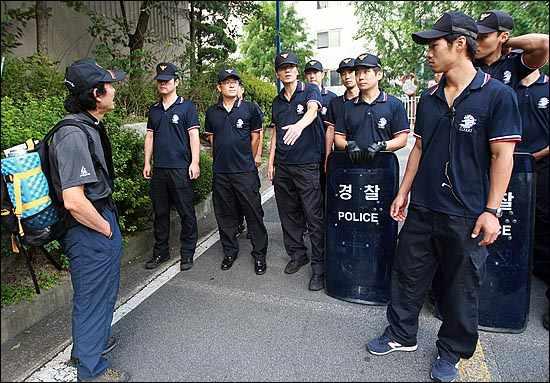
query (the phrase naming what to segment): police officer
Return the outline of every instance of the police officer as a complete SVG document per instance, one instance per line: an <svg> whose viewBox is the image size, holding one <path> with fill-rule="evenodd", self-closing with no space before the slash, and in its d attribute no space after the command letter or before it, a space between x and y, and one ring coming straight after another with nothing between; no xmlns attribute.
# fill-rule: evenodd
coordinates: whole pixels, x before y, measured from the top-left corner
<svg viewBox="0 0 550 383"><path fill-rule="evenodd" d="M283 271L288 274L296 273L300 268L309 262L303 238L306 222L309 228L312 251L311 261L312 265L312 275L308 288L313 291L321 290L324 286L324 236L319 167L321 161L322 135L323 128L317 114L322 105L321 95L317 85L298 82L298 58L293 52L283 52L275 57L275 69L278 79L283 83L284 87L275 98L272 105L272 120L275 130L272 134L268 167L268 176L273 183L283 234L285 248L291 260Z"/></svg>
<svg viewBox="0 0 550 383"><path fill-rule="evenodd" d="M548 61L549 43L548 35L542 34L528 34L516 37L509 37L514 25L513 19L508 13L498 10L491 10L483 13L477 22L478 32L478 47L475 57L475 66L479 66L483 71L512 88L516 88L520 81L530 73L544 65ZM524 51L522 53L514 52L502 54L511 49Z"/></svg>
<svg viewBox="0 0 550 383"><path fill-rule="evenodd" d="M262 116L255 104L241 99L238 95L240 76L234 68L226 68L219 71L217 89L221 95L219 102L208 109L205 118L205 130L213 147L214 160L213 165L213 204L224 254L221 270L229 270L238 256L239 246L236 236L242 212L246 218L251 239L255 273L262 276L266 271L266 257L268 241L267 231L263 222L264 213L261 205L260 182L254 158L262 128Z"/></svg>
<svg viewBox="0 0 550 383"><path fill-rule="evenodd" d="M458 376L457 367L460 358L470 358L474 353L478 338L478 310L479 292L487 254L486 246L494 242L499 234L500 205L511 175L515 143L521 139L521 122L514 91L475 67L472 62L476 51L477 28L474 20L460 12L443 13L431 29L411 35L416 43L428 45L427 60L433 71L445 73L439 84L423 93L419 102L415 129L416 143L410 154L402 183L390 211L391 216L398 221L404 221L409 191L413 190L406 220L400 234L392 272L391 298L387 310L389 325L382 336L368 342L367 348L372 354L383 355L396 351L415 351L417 347L418 315L438 265L441 273L441 292L438 296L438 307L442 316L442 322L436 343L439 355L432 365L431 378L440 381L451 381Z"/></svg>
<svg viewBox="0 0 550 383"><path fill-rule="evenodd" d="M359 161L362 153L365 159L372 158L378 152L382 150L393 151L400 149L406 145L408 134L410 130L406 112L402 102L393 96L387 94L378 87L383 75L380 61L377 56L366 53L357 57L354 61L355 78L360 94L352 101L344 104L344 109L336 121L335 136L335 146L339 149L347 149L352 161Z"/></svg>
<svg viewBox="0 0 550 383"><path fill-rule="evenodd" d="M358 96L359 92L355 77L355 58L344 58L339 64L337 71L339 73L342 83L346 89L342 96L333 98L329 103L328 109L324 123L326 127L325 140L325 172L326 172L328 157L332 151L334 142L336 120L343 115L344 109L344 104Z"/></svg>
<svg viewBox="0 0 550 383"><path fill-rule="evenodd" d="M521 81L516 89L523 128L522 140L515 151L531 153L535 160L536 176L536 202L533 262L533 273L542 279L546 284L550 286L550 250L549 237L547 233L550 226L549 197L549 166L550 160L549 145L549 111L548 107L549 101L549 79L547 75L541 74L539 70L535 70ZM543 322L548 330L548 308ZM546 296L550 295L548 291Z"/></svg>
<svg viewBox="0 0 550 383"><path fill-rule="evenodd" d="M323 124L326 124L328 107L331 100L337 97L336 94L330 91L323 86L323 81L325 74L321 62L315 60L311 60L305 64L304 72L305 78L307 82L318 86L321 93L321 107L319 115ZM326 141L326 128L325 131L321 132L322 136L322 161L320 165L320 174L321 190L324 196L324 193L326 184L325 159L332 149L333 148L327 149L328 144ZM327 125L323 125L324 128ZM322 201L324 201L323 197Z"/></svg>
<svg viewBox="0 0 550 383"><path fill-rule="evenodd" d="M197 225L193 201L192 181L200 176L199 159L200 146L199 139L199 123L197 111L194 103L177 95L177 87L179 83L177 67L171 63L159 63L156 68L157 91L162 99L150 107L144 147L145 159L143 175L146 179L151 179L151 196L154 213L154 233L155 241L152 258L144 265L148 269L153 269L169 259L170 208L174 205L179 215L181 224L180 240L181 270L189 270L193 265L193 259L198 236ZM151 160L153 156L153 169L151 169Z"/></svg>
<svg viewBox="0 0 550 383"><path fill-rule="evenodd" d="M115 347L116 339L111 336L111 324L119 286L120 274L120 259L122 252L122 238L117 219L116 208L112 200L114 173L110 141L101 119L114 109L115 89L112 84L125 78L124 72L105 70L92 59L83 59L75 62L66 69L64 82L69 91L64 107L70 114L64 118L78 120L78 126L64 126L55 133L48 151L54 190L68 212L65 216L65 224L69 229L60 241L64 252L69 257L73 294L72 330L73 346L71 361L77 365L77 380L82 381L126 381L130 378L126 372L112 369L104 355Z"/></svg>

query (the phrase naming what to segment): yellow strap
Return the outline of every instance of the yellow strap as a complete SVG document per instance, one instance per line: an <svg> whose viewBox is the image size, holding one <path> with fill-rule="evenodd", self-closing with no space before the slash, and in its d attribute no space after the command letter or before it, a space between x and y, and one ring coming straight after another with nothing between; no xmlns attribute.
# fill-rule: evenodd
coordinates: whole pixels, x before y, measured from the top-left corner
<svg viewBox="0 0 550 383"><path fill-rule="evenodd" d="M35 147L33 139L29 139L24 143L26 143L27 149L28 150L34 150Z"/></svg>
<svg viewBox="0 0 550 383"><path fill-rule="evenodd" d="M23 172L20 172L13 174L14 183L16 178L23 179L24 179L40 174L42 170L40 165L36 167Z"/></svg>
<svg viewBox="0 0 550 383"><path fill-rule="evenodd" d="M21 183L21 178L19 174L15 174L13 178L13 183L15 199L15 214L19 219L22 213L22 204Z"/></svg>
<svg viewBox="0 0 550 383"><path fill-rule="evenodd" d="M50 202L50 197L47 195L27 203L24 203L22 207L22 211L25 211L39 206L47 203Z"/></svg>

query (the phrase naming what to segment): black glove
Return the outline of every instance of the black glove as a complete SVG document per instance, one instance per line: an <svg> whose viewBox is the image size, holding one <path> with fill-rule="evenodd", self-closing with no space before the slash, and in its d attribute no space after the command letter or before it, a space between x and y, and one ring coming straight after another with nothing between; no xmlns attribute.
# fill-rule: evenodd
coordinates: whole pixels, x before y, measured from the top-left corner
<svg viewBox="0 0 550 383"><path fill-rule="evenodd" d="M373 143L367 148L368 154L368 160L372 160L379 151L385 150L387 145L385 141L381 141Z"/></svg>
<svg viewBox="0 0 550 383"><path fill-rule="evenodd" d="M348 156L352 162L353 164L358 163L360 162L362 158L364 153L363 152L359 147L355 141L348 141L346 149Z"/></svg>

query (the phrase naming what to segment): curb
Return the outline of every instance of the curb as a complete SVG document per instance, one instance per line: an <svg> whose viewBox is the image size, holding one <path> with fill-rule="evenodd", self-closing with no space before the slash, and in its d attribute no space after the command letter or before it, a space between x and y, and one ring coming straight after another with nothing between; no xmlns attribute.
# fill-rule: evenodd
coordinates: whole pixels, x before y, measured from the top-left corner
<svg viewBox="0 0 550 383"><path fill-rule="evenodd" d="M67 273L55 287L42 291L40 295L35 295L31 302L23 302L1 308L1 345L13 338L57 310L71 304L73 292L69 273ZM125 238L126 243L121 261L121 268L130 260L150 252L153 239L152 229L148 229ZM214 214L212 200L212 193L208 193L206 199L194 206L198 223ZM171 241L176 241L178 236L176 233L179 229L179 217L174 211L171 217ZM146 284L171 265L179 261L177 258L151 273L148 280L144 281L140 285ZM141 289L141 286L130 292L128 297L119 296L117 307ZM258 170L261 181L267 177L267 167L264 163Z"/></svg>

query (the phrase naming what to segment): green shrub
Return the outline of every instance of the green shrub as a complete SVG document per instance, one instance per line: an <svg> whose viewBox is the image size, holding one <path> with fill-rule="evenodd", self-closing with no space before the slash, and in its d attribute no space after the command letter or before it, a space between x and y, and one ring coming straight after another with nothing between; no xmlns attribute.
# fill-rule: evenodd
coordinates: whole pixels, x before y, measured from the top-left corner
<svg viewBox="0 0 550 383"><path fill-rule="evenodd" d="M258 78L251 74L246 73L242 73L241 76L245 90L245 99L247 99L256 102L261 108L264 114L264 126L270 125L271 120L271 108L273 100L276 95L276 88L272 83L266 82Z"/></svg>
<svg viewBox="0 0 550 383"><path fill-rule="evenodd" d="M26 93L15 99L8 96L2 97L1 106L1 119L2 127L0 137L0 144L2 150L15 145L23 143L29 138L42 139L45 135L65 114L63 106L63 98L56 96L41 98L34 97L30 94Z"/></svg>
<svg viewBox="0 0 550 383"><path fill-rule="evenodd" d="M212 165L213 161L209 153L201 152L200 155L200 177L193 181L194 197L194 203L196 204L204 200L212 190Z"/></svg>
<svg viewBox="0 0 550 383"><path fill-rule="evenodd" d="M45 56L37 54L24 58L17 58L12 56L8 56L4 64L4 72L2 76L2 82L1 93L2 97L8 96L14 99L19 99L23 93L29 93L38 98L54 96L64 96L67 92L63 82L64 74L58 71L57 65Z"/></svg>

